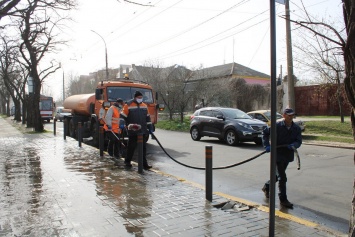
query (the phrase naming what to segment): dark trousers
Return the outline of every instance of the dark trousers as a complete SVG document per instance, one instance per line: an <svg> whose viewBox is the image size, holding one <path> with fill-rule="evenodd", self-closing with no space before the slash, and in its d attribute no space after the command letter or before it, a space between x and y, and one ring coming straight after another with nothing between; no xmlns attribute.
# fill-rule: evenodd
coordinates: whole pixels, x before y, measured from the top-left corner
<svg viewBox="0 0 355 237"><path fill-rule="evenodd" d="M277 162L276 165L277 170L276 183L278 180L279 193L278 193L280 201L284 201L287 200L286 184L287 180L286 170L289 163L288 161L279 161L281 162ZM269 190L270 180L266 182L264 187L265 187L268 192Z"/></svg>
<svg viewBox="0 0 355 237"><path fill-rule="evenodd" d="M137 146L137 142L138 136L136 135L132 135L134 136L129 136L128 135L127 157L126 155L125 162L126 164L130 164L132 160L134 153L135 150ZM146 139L143 139L143 166L147 166L148 165L146 157Z"/></svg>
<svg viewBox="0 0 355 237"><path fill-rule="evenodd" d="M112 156L119 157L120 153L120 142L118 140L111 131L108 131L107 134L109 139L108 144L108 152L110 156ZM116 133L114 134L119 138L120 135Z"/></svg>

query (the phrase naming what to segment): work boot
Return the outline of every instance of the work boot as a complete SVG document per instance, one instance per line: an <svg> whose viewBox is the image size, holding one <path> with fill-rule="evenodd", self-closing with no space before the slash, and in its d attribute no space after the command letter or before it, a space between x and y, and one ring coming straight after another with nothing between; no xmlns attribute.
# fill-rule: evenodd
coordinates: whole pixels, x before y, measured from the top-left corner
<svg viewBox="0 0 355 237"><path fill-rule="evenodd" d="M152 168L152 166L150 165L144 165L143 168L144 170L148 170Z"/></svg>
<svg viewBox="0 0 355 237"><path fill-rule="evenodd" d="M125 167L128 168L132 168L132 164L128 163L125 162Z"/></svg>
<svg viewBox="0 0 355 237"><path fill-rule="evenodd" d="M293 208L293 204L286 199L286 200L281 201L280 199L280 203L283 207L292 209Z"/></svg>
<svg viewBox="0 0 355 237"><path fill-rule="evenodd" d="M263 191L266 198L268 199L269 197L269 191L266 187L265 184L262 189L262 191Z"/></svg>

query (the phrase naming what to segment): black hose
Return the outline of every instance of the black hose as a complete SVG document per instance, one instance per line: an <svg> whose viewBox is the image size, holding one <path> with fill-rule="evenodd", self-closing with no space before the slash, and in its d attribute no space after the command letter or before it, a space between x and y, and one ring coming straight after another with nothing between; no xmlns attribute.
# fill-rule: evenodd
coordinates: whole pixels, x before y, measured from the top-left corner
<svg viewBox="0 0 355 237"><path fill-rule="evenodd" d="M199 170L204 170L207 168L203 167L196 167L188 165L185 164L178 161L168 154L166 150L163 147L157 138L154 134L152 134L157 142L158 144L168 157L170 158L177 163L186 167ZM220 167L216 167L212 168L213 170L224 169L225 169L241 165L242 164L246 163L257 158L262 155L266 153L266 151L264 151L259 154L248 159L231 165Z"/></svg>

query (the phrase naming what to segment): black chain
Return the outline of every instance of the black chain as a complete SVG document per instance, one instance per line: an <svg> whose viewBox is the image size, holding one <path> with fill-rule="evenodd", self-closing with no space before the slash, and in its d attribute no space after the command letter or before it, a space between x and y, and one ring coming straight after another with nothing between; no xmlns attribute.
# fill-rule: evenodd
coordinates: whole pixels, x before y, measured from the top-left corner
<svg viewBox="0 0 355 237"><path fill-rule="evenodd" d="M163 147L157 138L154 134L152 134L155 140L156 140L158 144L168 157L170 158L177 163L186 167L199 170L204 170L207 168L203 167L196 167L188 165L185 164L178 161L171 156L167 152ZM243 161L231 165L220 167L216 167L212 168L213 170L224 169L235 167L253 160L266 153L266 151L264 151L259 154Z"/></svg>

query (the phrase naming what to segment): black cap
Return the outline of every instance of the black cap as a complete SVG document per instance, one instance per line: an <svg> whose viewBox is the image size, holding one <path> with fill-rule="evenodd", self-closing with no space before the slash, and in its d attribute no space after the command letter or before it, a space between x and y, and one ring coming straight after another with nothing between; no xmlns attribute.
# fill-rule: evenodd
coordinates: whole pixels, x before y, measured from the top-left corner
<svg viewBox="0 0 355 237"><path fill-rule="evenodd" d="M286 108L283 113L289 115L294 115L295 114L294 110L290 108Z"/></svg>
<svg viewBox="0 0 355 237"><path fill-rule="evenodd" d="M134 97L143 96L143 95L140 91L136 91L134 95Z"/></svg>
<svg viewBox="0 0 355 237"><path fill-rule="evenodd" d="M117 98L116 102L120 102L119 103L124 101L120 98Z"/></svg>

